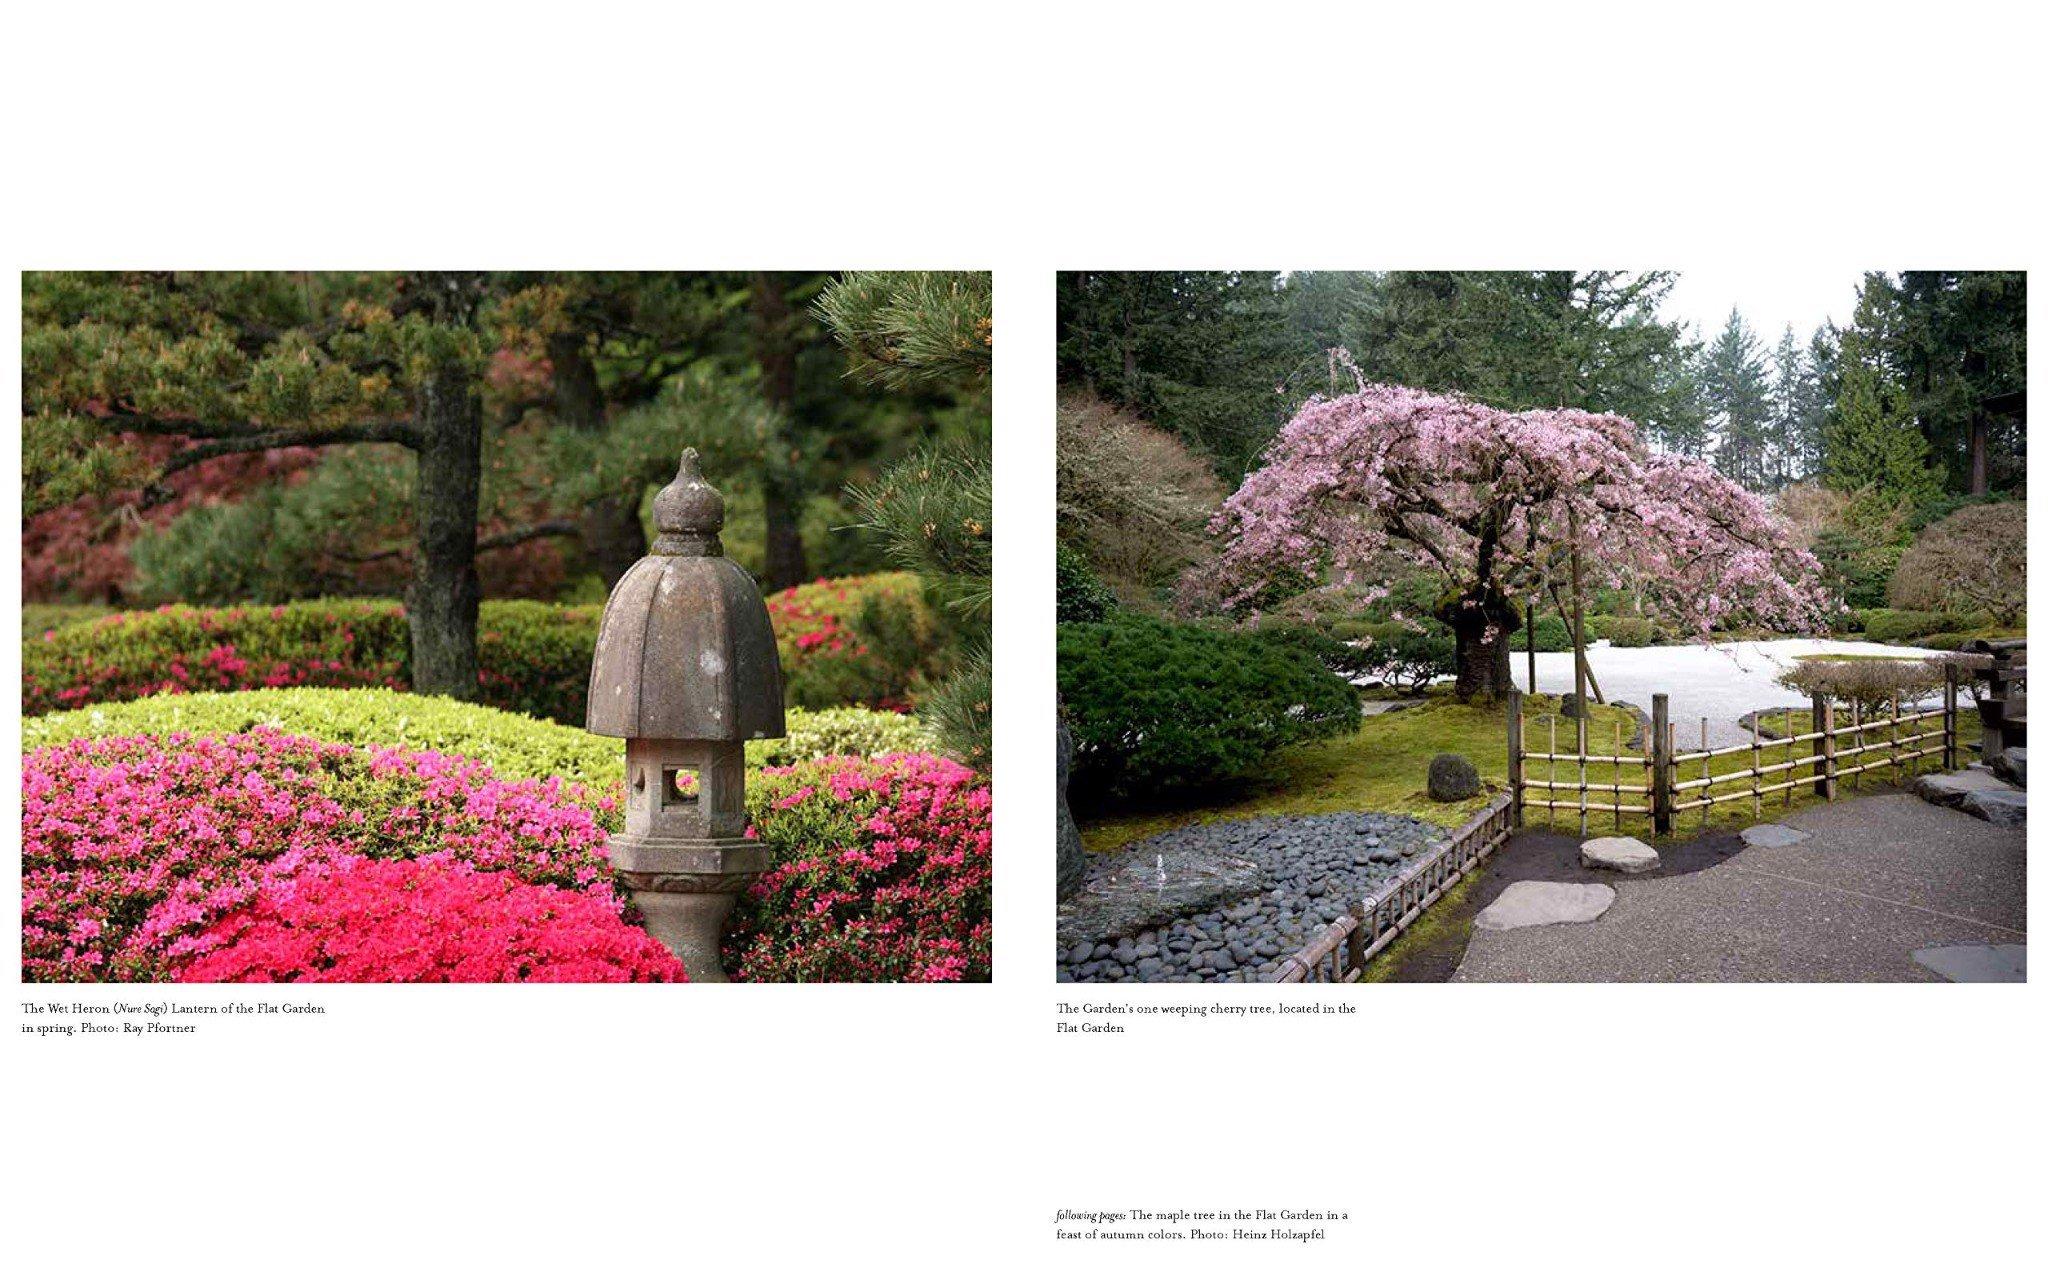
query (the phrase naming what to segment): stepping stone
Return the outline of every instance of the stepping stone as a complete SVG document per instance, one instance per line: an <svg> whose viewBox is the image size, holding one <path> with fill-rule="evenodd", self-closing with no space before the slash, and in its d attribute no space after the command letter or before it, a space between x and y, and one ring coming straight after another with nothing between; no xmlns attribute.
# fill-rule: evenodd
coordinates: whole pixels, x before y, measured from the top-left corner
<svg viewBox="0 0 2048 1272"><path fill-rule="evenodd" d="M1928 801L1945 806L1957 806L1972 792L2007 791L2013 789L1985 768L1971 768L1956 773L1932 774L1921 777L1914 784L1915 792Z"/></svg>
<svg viewBox="0 0 2048 1272"><path fill-rule="evenodd" d="M1994 765L2001 774L2022 787L2026 787L2026 747L2010 747L2003 751Z"/></svg>
<svg viewBox="0 0 2048 1272"><path fill-rule="evenodd" d="M1521 881L1512 884L1474 919L1475 928L1492 931L1564 923L1580 923L1594 921L1609 908L1615 899L1615 889L1603 884L1581 884L1543 881Z"/></svg>
<svg viewBox="0 0 2048 1272"><path fill-rule="evenodd" d="M1632 837L1605 837L1588 840L1581 845L1581 865L1590 869L1609 869L1628 874L1637 874L1657 869L1660 864L1659 855L1650 845Z"/></svg>
<svg viewBox="0 0 2048 1272"><path fill-rule="evenodd" d="M1961 804L1962 810L1993 824L2003 826L2026 825L2026 791L2007 789L1990 791L1975 791L1965 796Z"/></svg>
<svg viewBox="0 0 2048 1272"><path fill-rule="evenodd" d="M1968 983L2024 983L2026 979L2026 945L2008 945L1966 944L1962 945L1931 947L1914 951L1913 959L1949 981Z"/></svg>
<svg viewBox="0 0 2048 1272"><path fill-rule="evenodd" d="M1740 837L1746 846L1760 848L1777 848L1788 847L1810 838L1809 834L1781 824L1767 823L1750 827L1740 832Z"/></svg>

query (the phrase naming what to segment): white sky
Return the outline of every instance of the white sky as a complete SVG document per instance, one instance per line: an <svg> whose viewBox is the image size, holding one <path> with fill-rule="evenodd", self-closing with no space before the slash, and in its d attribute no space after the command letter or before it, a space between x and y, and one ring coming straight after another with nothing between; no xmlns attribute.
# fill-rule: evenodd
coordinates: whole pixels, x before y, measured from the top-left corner
<svg viewBox="0 0 2048 1272"><path fill-rule="evenodd" d="M1762 348L1773 348L1789 321L1802 347L1820 323L1831 318L1838 326L1847 326L1852 316L1863 269L1780 267L1769 268L1681 270L1663 306L1663 316L1692 325L1695 337L1709 343L1719 333L1732 308L1739 308Z"/></svg>

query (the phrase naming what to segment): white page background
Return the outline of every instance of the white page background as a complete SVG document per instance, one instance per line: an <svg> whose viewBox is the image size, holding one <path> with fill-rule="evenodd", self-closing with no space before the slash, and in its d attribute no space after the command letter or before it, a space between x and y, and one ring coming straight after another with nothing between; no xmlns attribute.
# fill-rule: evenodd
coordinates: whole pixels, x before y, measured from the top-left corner
<svg viewBox="0 0 2048 1272"><path fill-rule="evenodd" d="M973 987L348 987L317 992L180 989L179 1001L322 1001L328 1017L213 1021L196 1036L93 1044L5 1034L6 1261L21 1268L1140 1267L1971 1267L2038 1260L2041 1004L2038 987L1381 987L1286 992L1359 1005L1359 1016L1141 1027L1119 1037L1054 1035L1054 1001L1258 996L1052 984L1052 538L1053 271L1063 268L1701 267L1736 262L2022 268L2040 259L2039 19L2021 6L1814 5L1412 7L1138 4L655 7L651 5L96 6L10 19L7 241L15 267L994 268L997 274L997 985ZM1346 1208L1353 1217L1317 1246L1053 1244L1058 1209ZM19 987L20 1000L114 998L114 987ZM0 824L20 824L12 775Z"/></svg>

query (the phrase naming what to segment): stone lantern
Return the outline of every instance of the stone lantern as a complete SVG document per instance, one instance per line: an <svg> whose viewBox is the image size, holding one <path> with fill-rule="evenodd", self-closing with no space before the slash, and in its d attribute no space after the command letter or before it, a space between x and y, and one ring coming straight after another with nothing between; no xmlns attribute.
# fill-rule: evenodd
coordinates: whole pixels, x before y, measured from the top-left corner
<svg viewBox="0 0 2048 1272"><path fill-rule="evenodd" d="M653 934L681 958L692 981L725 981L719 958L722 929L739 891L769 864L767 847L745 837L744 741L784 735L783 692L777 647L763 599L750 575L722 554L723 497L702 478L695 449L684 450L677 475L654 499L655 540L650 554L632 565L613 589L601 620L592 666L586 728L626 742L625 831L609 838L610 859Z"/></svg>

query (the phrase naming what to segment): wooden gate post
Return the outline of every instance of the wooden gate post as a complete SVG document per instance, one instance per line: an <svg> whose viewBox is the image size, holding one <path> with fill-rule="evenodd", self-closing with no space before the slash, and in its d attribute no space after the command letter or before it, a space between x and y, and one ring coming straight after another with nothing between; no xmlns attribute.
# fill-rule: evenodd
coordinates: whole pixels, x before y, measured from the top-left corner
<svg viewBox="0 0 2048 1272"><path fill-rule="evenodd" d="M1823 694L1814 694L1811 698L1811 716L1813 727L1818 734L1813 743L1814 755L1821 757L1821 763L1816 767L1814 792L1828 802L1836 798L1836 766L1834 725L1832 701Z"/></svg>
<svg viewBox="0 0 2048 1272"><path fill-rule="evenodd" d="M1671 831L1672 777L1668 694L1658 693L1653 695L1651 726L1651 805L1654 834L1666 835Z"/></svg>
<svg viewBox="0 0 2048 1272"><path fill-rule="evenodd" d="M1952 771L1957 768L1958 752L1958 687L1959 674L1957 665L1952 662L1945 665L1943 709L1943 771Z"/></svg>
<svg viewBox="0 0 2048 1272"><path fill-rule="evenodd" d="M1511 815L1513 828L1520 828L1523 824L1522 753L1523 750L1521 710L1522 695L1511 687L1506 695L1508 765L1507 779L1511 801Z"/></svg>

